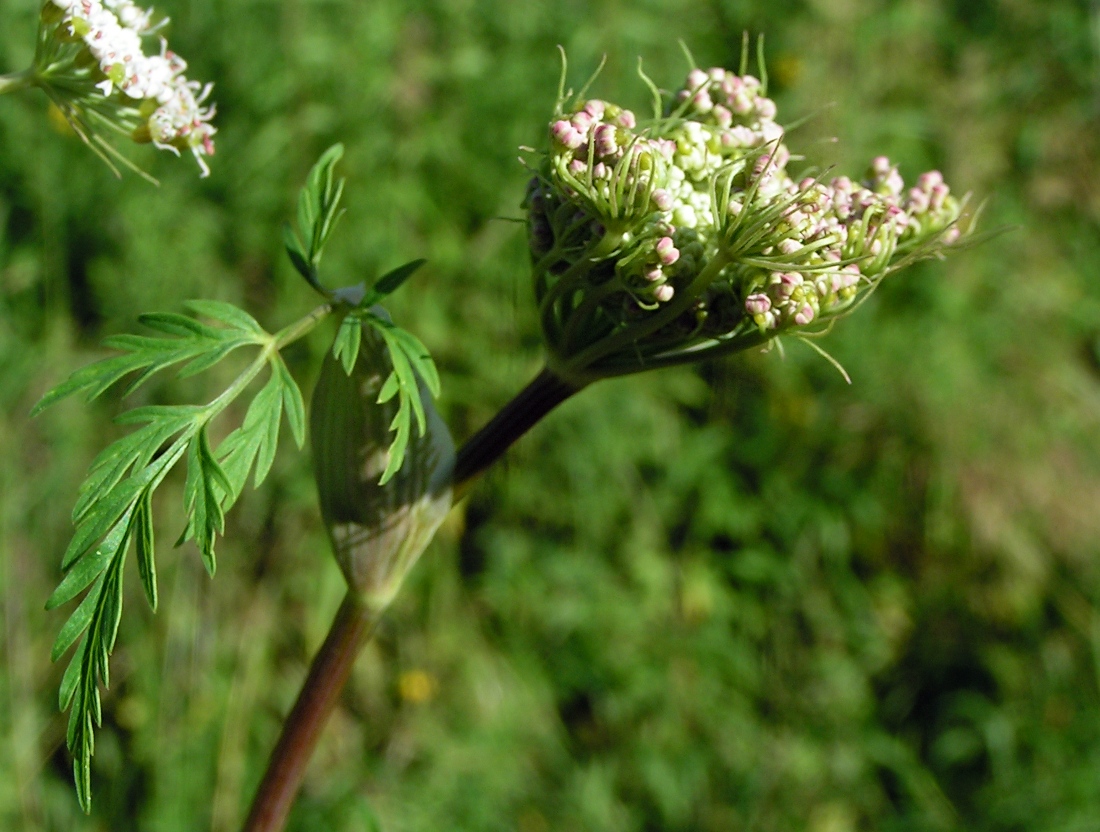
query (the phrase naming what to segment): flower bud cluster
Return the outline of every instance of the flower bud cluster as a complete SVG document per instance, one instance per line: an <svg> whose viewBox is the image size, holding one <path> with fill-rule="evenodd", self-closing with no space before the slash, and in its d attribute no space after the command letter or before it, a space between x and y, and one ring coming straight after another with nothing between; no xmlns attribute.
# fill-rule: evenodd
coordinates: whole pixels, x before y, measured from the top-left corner
<svg viewBox="0 0 1100 832"><path fill-rule="evenodd" d="M724 341L751 334L756 340L825 320L848 308L855 298L903 261L933 254L957 240L960 206L937 171L922 174L910 189L887 157L875 158L859 183L846 177L793 179L786 169L791 158L773 101L758 78L716 69L692 70L663 115L641 126L632 112L602 100L583 100L549 124L549 153L530 185L525 204L543 326L552 352L563 362L582 354L585 372L599 371L603 338L621 348L627 331L641 333L629 345L638 361L662 360L705 339Z"/></svg>
<svg viewBox="0 0 1100 832"><path fill-rule="evenodd" d="M670 195L654 185L663 177L673 152L672 142L654 141L635 133L636 121L633 112L594 98L565 118L558 119L549 126L553 150L551 156L555 177L568 194L595 215L612 221L635 222L671 205Z"/></svg>
<svg viewBox="0 0 1100 832"><path fill-rule="evenodd" d="M42 19L55 24L55 37L83 47L98 69L94 83L105 101L112 99L126 111L136 110L136 115L125 120L125 127L136 142L148 142L178 154L182 150L192 152L204 176L210 173L204 157L213 155L215 129L211 123L216 107L206 104L213 85L190 80L184 75L188 63L168 49L166 41L161 38L159 51L149 54L144 51L142 39L154 33L163 24L153 25L151 9L143 10L130 0L47 0ZM78 60L71 63L78 74L82 73L84 61ZM51 81L51 74L43 74L44 81Z"/></svg>

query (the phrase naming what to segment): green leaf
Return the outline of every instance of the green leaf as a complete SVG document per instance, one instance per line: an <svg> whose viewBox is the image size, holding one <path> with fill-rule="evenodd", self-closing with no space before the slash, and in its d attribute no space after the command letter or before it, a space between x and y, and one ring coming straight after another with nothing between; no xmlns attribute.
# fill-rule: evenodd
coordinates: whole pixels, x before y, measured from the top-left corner
<svg viewBox="0 0 1100 832"><path fill-rule="evenodd" d="M228 328L211 327L191 317L174 313L156 313L139 316L139 322L170 337L129 335L118 335L104 340L105 347L121 350L123 354L109 357L76 371L65 381L45 394L32 410L32 416L61 399L78 392L85 392L87 400L93 400L127 375L142 370L126 391L133 392L158 371L179 362L191 362L180 372L190 375L215 364L240 346L263 343L267 336L251 318L239 310L229 311L232 307L214 302L199 302L199 307L191 307L200 314L210 313L215 319L233 321Z"/></svg>
<svg viewBox="0 0 1100 832"><path fill-rule="evenodd" d="M288 422L297 446L302 449L305 439L305 407L301 392L282 359L277 357L274 364L282 385L284 405Z"/></svg>
<svg viewBox="0 0 1100 832"><path fill-rule="evenodd" d="M35 416L47 407L68 396L78 392L89 390L87 400L91 401L127 374L145 365L134 363L132 356L124 355L102 360L79 370L70 375L68 379L46 393L32 409L31 415Z"/></svg>
<svg viewBox="0 0 1100 832"><path fill-rule="evenodd" d="M101 573L93 587L71 615L58 633L51 651L51 661L57 661L69 648L88 628L103 589L103 577Z"/></svg>
<svg viewBox="0 0 1100 832"><path fill-rule="evenodd" d="M212 578L216 571L215 545L216 535L224 530L224 515L221 502L222 497L232 492L232 486L210 448L205 424L195 434L188 447L188 470L185 488L185 508L190 514L189 526L193 534L208 573Z"/></svg>
<svg viewBox="0 0 1100 832"><path fill-rule="evenodd" d="M398 327L392 327L391 332L398 343L420 377L425 383L433 397L439 397L441 390L440 380L437 369L427 349L421 341L409 332Z"/></svg>
<svg viewBox="0 0 1100 832"><path fill-rule="evenodd" d="M220 337L217 330L191 317L175 313L147 313L139 316L138 322L150 328L171 335L180 336L185 339L194 338L205 340L216 340Z"/></svg>
<svg viewBox="0 0 1100 832"><path fill-rule="evenodd" d="M396 268L380 278L374 285L371 291L380 299L390 294L396 290L427 262L425 259L417 259Z"/></svg>
<svg viewBox="0 0 1100 832"><path fill-rule="evenodd" d="M79 558L89 551L128 510L133 504L137 496L147 483L136 477L131 477L114 488L100 500L94 513L86 516L80 523L62 559L62 568L66 569ZM143 477L152 469L151 465L143 473Z"/></svg>
<svg viewBox="0 0 1100 832"><path fill-rule="evenodd" d="M148 602L153 612L158 610L158 592L155 559L155 542L151 503L152 490L147 488L139 498L134 518L134 532L139 574Z"/></svg>
<svg viewBox="0 0 1100 832"><path fill-rule="evenodd" d="M250 338L239 338L224 342L220 347L206 351L192 359L179 370L177 374L178 378L186 378L204 371L215 365L225 358L229 353L242 346L253 343Z"/></svg>
<svg viewBox="0 0 1100 832"><path fill-rule="evenodd" d="M344 179L334 180L334 167L344 153L343 145L337 144L325 151L311 169L304 186L300 192L297 205L297 232L288 226L284 230L284 246L292 263L309 284L326 296L330 294L319 283L318 268L324 248L342 213L339 209L339 203L343 193Z"/></svg>
<svg viewBox="0 0 1100 832"><path fill-rule="evenodd" d="M201 408L152 406L129 411L116 418L116 422L127 424L145 421L148 425L112 443L97 456L90 467L88 476L80 489L81 495L73 511L73 523L79 523L126 474L130 469L139 470L147 466L164 444L177 434L187 429L201 412Z"/></svg>
<svg viewBox="0 0 1100 832"><path fill-rule="evenodd" d="M262 338L266 336L266 332L253 317L243 310L229 303L218 301L202 299L185 301L185 306L197 314L224 324L228 327Z"/></svg>
<svg viewBox="0 0 1100 832"><path fill-rule="evenodd" d="M77 648L63 676L59 689L59 710L64 711L70 706L80 677L80 670L87 647L87 639L83 639Z"/></svg>
<svg viewBox="0 0 1100 832"><path fill-rule="evenodd" d="M377 399L377 403L381 404L389 401L399 392L400 388L399 380L397 374L391 371L384 382Z"/></svg>
<svg viewBox="0 0 1100 832"><path fill-rule="evenodd" d="M74 759L74 775L78 796L85 810L90 806L90 761L94 748L94 728L101 723L100 685L109 685L109 658L119 631L123 602L123 570L131 534L136 542L139 573L147 600L155 611L158 597L151 495L175 464L186 457L185 506L187 521L182 539L194 536L209 574L216 570L214 543L225 527L225 510L235 500L255 463L257 485L266 477L273 463L284 409L299 446L305 439L305 410L300 391L276 349L278 337L267 334L250 315L226 303L199 300L188 303L189 315L158 313L140 319L158 335L120 335L105 340L106 345L121 352L79 370L43 397L35 411L78 391L93 399L129 374L138 373L128 389L133 390L156 372L178 363L183 376L211 367L239 346L255 345L263 348L226 391L205 405L146 406L129 410L115 420L121 425L138 427L100 451L90 468L73 511L74 533L61 560L66 573L47 603L52 608L85 594L60 631L52 651L55 659L79 642L60 684L59 705L70 710L66 740ZM271 372L268 381L251 402L242 425L230 433L216 454L209 444L208 425L238 397L267 366ZM315 312L289 330L297 338L320 318ZM215 326L191 316L209 318Z"/></svg>
<svg viewBox="0 0 1100 832"><path fill-rule="evenodd" d="M316 277L312 268L308 262L307 256L300 241L290 225L286 224L284 228L284 247L289 258L297 271L312 285L316 285Z"/></svg>
<svg viewBox="0 0 1100 832"><path fill-rule="evenodd" d="M257 428L260 439L256 454L254 487L258 487L266 478L273 463L277 448L279 431L281 422L283 397L278 394L277 384L282 382L273 371L269 384L274 394L270 396L270 403L265 405L260 417L264 420Z"/></svg>
<svg viewBox="0 0 1100 832"><path fill-rule="evenodd" d="M379 480L379 485L384 485L395 475L402 465L409 440L411 422L406 401L403 397L398 411L391 423L390 428L395 431L395 437L388 450L387 466Z"/></svg>
<svg viewBox="0 0 1100 832"><path fill-rule="evenodd" d="M358 315L348 313L342 321L333 344L333 353L335 358L340 359L346 373L350 375L355 365L361 344L362 328L362 322Z"/></svg>
<svg viewBox="0 0 1100 832"><path fill-rule="evenodd" d="M243 488L254 460L257 464L255 486L259 485L267 475L277 447L278 433L282 411L282 380L273 367L268 381L252 401L241 426L226 437L217 450L224 471L232 487L225 508L232 504Z"/></svg>
<svg viewBox="0 0 1100 832"><path fill-rule="evenodd" d="M419 392L419 388L415 372L400 342L390 329L384 328L380 331L388 347L393 368L393 372L397 375L401 391L402 406L407 402L411 406L416 418L419 431L422 436L426 428L426 418Z"/></svg>
<svg viewBox="0 0 1100 832"><path fill-rule="evenodd" d="M70 601L83 591L107 568L127 530L130 520L130 512L128 510L93 553L81 558L70 568L62 581L46 602L46 609L51 610Z"/></svg>

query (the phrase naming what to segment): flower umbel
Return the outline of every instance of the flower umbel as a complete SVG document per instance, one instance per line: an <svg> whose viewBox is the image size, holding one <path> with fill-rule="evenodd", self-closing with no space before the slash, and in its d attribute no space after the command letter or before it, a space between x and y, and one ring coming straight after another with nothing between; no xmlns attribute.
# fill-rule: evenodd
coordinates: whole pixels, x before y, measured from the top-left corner
<svg viewBox="0 0 1100 832"><path fill-rule="evenodd" d="M552 371L576 383L680 363L760 345L780 334L804 334L848 311L890 273L915 260L940 255L959 240L962 207L936 170L922 174L910 188L887 157L874 158L863 178L792 176L786 168L792 158L764 79L716 68L691 70L682 88L664 101L648 79L656 100L654 118L642 125L632 112L606 101L561 94L549 130L549 149L535 171L525 200L536 293Z"/></svg>
<svg viewBox="0 0 1100 832"><path fill-rule="evenodd" d="M185 150L194 156L204 178L210 171L205 158L214 154L214 104L207 104L212 87L186 78L187 62L169 49L164 37L147 55L143 41L157 34L167 20L154 23L152 9L143 10L130 0L46 0L41 12L39 33L32 78L50 97L82 139L107 160L107 155L129 164L100 133L105 129L177 154Z"/></svg>

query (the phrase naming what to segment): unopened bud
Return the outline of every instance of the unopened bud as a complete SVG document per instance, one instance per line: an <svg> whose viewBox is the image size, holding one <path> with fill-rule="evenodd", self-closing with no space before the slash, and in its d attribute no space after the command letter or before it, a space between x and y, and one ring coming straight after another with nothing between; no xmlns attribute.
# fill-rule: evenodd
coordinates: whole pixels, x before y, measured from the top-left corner
<svg viewBox="0 0 1100 832"><path fill-rule="evenodd" d="M672 239L666 236L660 239L656 246L656 252L662 265L669 266L673 264L679 259L680 253L675 246Z"/></svg>
<svg viewBox="0 0 1100 832"><path fill-rule="evenodd" d="M402 466L384 486L378 482L387 465L393 436L390 426L399 407L398 396L379 404L378 395L392 368L384 342L372 327L364 327L358 359L349 375L329 350L313 395L310 430L314 470L323 516L339 565L350 587L378 609L387 605L450 509L454 443L425 386L418 389L427 420L423 436L413 427Z"/></svg>
<svg viewBox="0 0 1100 832"><path fill-rule="evenodd" d="M745 301L745 309L751 315L761 314L767 312L771 309L771 301L768 295L763 293L755 293L749 295Z"/></svg>

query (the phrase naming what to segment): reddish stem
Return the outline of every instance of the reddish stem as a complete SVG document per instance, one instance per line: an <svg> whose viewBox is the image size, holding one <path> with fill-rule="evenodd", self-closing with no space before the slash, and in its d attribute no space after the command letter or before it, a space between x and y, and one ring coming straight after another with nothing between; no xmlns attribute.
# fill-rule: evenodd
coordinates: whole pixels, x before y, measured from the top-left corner
<svg viewBox="0 0 1100 832"><path fill-rule="evenodd" d="M382 613L367 606L350 590L337 613L326 639L313 661L308 675L293 709L286 719L281 736L271 756L268 768L257 792L248 818L243 828L244 832L277 832L283 828L320 735L340 696L362 647L373 633Z"/></svg>

